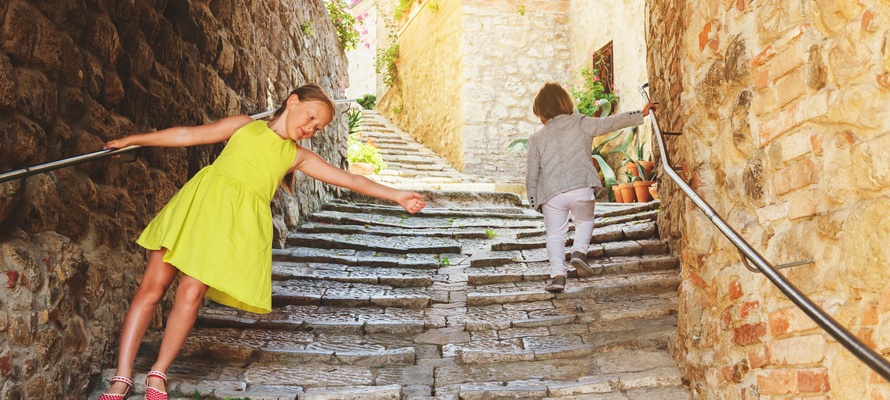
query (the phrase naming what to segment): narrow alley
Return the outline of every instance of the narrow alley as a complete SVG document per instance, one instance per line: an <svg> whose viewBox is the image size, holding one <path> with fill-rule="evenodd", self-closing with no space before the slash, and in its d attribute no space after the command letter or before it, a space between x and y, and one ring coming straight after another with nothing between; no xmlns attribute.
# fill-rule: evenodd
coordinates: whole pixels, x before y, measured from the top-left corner
<svg viewBox="0 0 890 400"><path fill-rule="evenodd" d="M656 399L667 400L691 398L667 349L676 326L676 295L679 263L659 237L655 219L660 202L633 205L599 204L589 259L601 272L600 276L579 279L571 269L567 291L556 295L542 290L548 275L542 217L524 205L517 194L491 191L492 184L456 171L373 112L367 113L363 133L375 139L391 168L375 180L425 191L429 206L417 215L407 215L401 208L358 196L329 203L288 237L287 248L273 251L273 313L257 315L210 303L204 307L197 325L170 371L170 392L179 398L262 399ZM135 370L147 371L161 338L158 334L145 338ZM95 398L107 388L99 384L90 398ZM139 394L144 376L134 376ZM109 379L115 370L107 369L102 375Z"/></svg>

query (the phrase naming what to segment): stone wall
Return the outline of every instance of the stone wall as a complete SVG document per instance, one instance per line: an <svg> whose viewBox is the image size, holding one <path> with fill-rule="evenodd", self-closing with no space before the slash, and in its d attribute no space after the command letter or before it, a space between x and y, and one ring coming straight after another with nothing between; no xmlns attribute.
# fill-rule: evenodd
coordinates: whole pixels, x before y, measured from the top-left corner
<svg viewBox="0 0 890 400"><path fill-rule="evenodd" d="M650 2L649 44L655 97L662 102L662 127L683 132L683 137L668 140L674 163L687 168L689 183L763 255L776 264L811 259L815 263L784 270L783 275L865 343L886 356L890 354L890 233L885 222L890 212L890 165L883 156L890 143L890 49L888 45L890 12L883 1L806 1L774 0L756 3L746 1L697 3L668 0ZM658 225L677 238L683 262L683 282L680 291L677 355L692 386L700 398L779 399L795 398L890 399L890 385L866 367L802 313L763 276L746 271L732 245L718 233L705 216L680 195L670 190L665 196L666 218Z"/></svg>
<svg viewBox="0 0 890 400"><path fill-rule="evenodd" d="M0 2L0 172L101 149L105 141L125 135L177 125L196 125L237 113L251 113L273 108L293 87L310 80L319 83L337 98L343 95L345 63L322 1L276 2L199 0L189 1L11 0ZM218 145L187 149L146 148L135 162L97 161L0 185L0 268L7 279L0 289L0 399L40 399L83 398L102 368L113 367L122 318L144 269L145 253L133 243L138 233L193 172L210 161L222 147ZM331 195L330 190L308 179L301 179L299 196L276 196L278 234ZM306 144L337 165L344 166L344 118L339 118L326 135ZM159 310L151 329L160 328L169 300Z"/></svg>
<svg viewBox="0 0 890 400"><path fill-rule="evenodd" d="M526 159L525 152L506 154L506 146L514 140L528 137L542 126L534 114L531 107L535 96L544 83L559 80L569 68L570 56L567 8L568 1L559 0L517 1L502 1L464 0L464 82L463 91L465 172L506 180L524 180Z"/></svg>

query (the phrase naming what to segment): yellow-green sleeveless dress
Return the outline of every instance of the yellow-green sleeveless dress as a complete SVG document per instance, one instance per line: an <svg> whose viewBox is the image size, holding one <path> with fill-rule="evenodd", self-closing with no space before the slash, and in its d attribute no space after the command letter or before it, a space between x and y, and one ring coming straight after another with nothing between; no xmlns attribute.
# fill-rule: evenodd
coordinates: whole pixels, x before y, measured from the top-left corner
<svg viewBox="0 0 890 400"><path fill-rule="evenodd" d="M206 297L218 303L257 313L271 312L271 259L272 223L270 202L279 184L294 162L297 150L293 141L282 138L270 129L265 121L253 121L235 132L217 159L190 179L149 224L137 240L138 244L150 250L167 249L163 259L177 268L183 273L199 280L209 286Z"/></svg>

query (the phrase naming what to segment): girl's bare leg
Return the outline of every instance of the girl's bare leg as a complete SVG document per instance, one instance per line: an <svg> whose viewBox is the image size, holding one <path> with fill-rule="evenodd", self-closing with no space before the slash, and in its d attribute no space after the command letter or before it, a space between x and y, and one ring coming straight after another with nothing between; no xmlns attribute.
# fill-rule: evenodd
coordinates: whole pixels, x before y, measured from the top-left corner
<svg viewBox="0 0 890 400"><path fill-rule="evenodd" d="M167 322L158 357L151 369L165 373L179 352L195 322L204 295L208 288L205 284L194 278L187 275L182 275L178 286L173 308L170 313ZM151 377L146 384L161 391L166 391L166 386L160 378Z"/></svg>
<svg viewBox="0 0 890 400"><path fill-rule="evenodd" d="M116 375L131 378L132 374L132 367L140 344L152 317L165 293L176 276L178 271L175 267L163 260L166 249L150 251L146 270L144 276L126 314L121 333L120 343ZM108 389L108 394L121 394L126 392L127 387L124 383L116 382Z"/></svg>

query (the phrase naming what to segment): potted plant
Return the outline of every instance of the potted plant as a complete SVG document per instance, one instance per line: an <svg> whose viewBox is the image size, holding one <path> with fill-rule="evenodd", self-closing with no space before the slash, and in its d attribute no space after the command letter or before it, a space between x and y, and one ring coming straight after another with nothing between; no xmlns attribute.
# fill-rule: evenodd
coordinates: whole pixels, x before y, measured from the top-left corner
<svg viewBox="0 0 890 400"><path fill-rule="evenodd" d="M635 202L636 198L633 186L634 176L627 172L624 172L625 182L619 184L619 189L621 193L622 203L630 203Z"/></svg>
<svg viewBox="0 0 890 400"><path fill-rule="evenodd" d="M651 158L651 153L648 158L644 159L644 147L642 143L640 143L635 147L636 153L636 163L641 166L647 175L653 170L655 165Z"/></svg>
<svg viewBox="0 0 890 400"><path fill-rule="evenodd" d="M649 187L649 192L652 197L655 201L659 199L658 188L658 183L656 182Z"/></svg>
<svg viewBox="0 0 890 400"><path fill-rule="evenodd" d="M655 183L655 172L651 171L647 174L642 165L638 165L638 172L640 177L633 182L633 188L638 201L641 202L647 202L652 201L652 197L649 192L649 187Z"/></svg>
<svg viewBox="0 0 890 400"><path fill-rule="evenodd" d="M349 162L349 171L356 174L365 175L369 175L373 173L378 173L387 167L376 145L371 138L363 138L361 132L357 132L348 136L347 154L347 158Z"/></svg>

